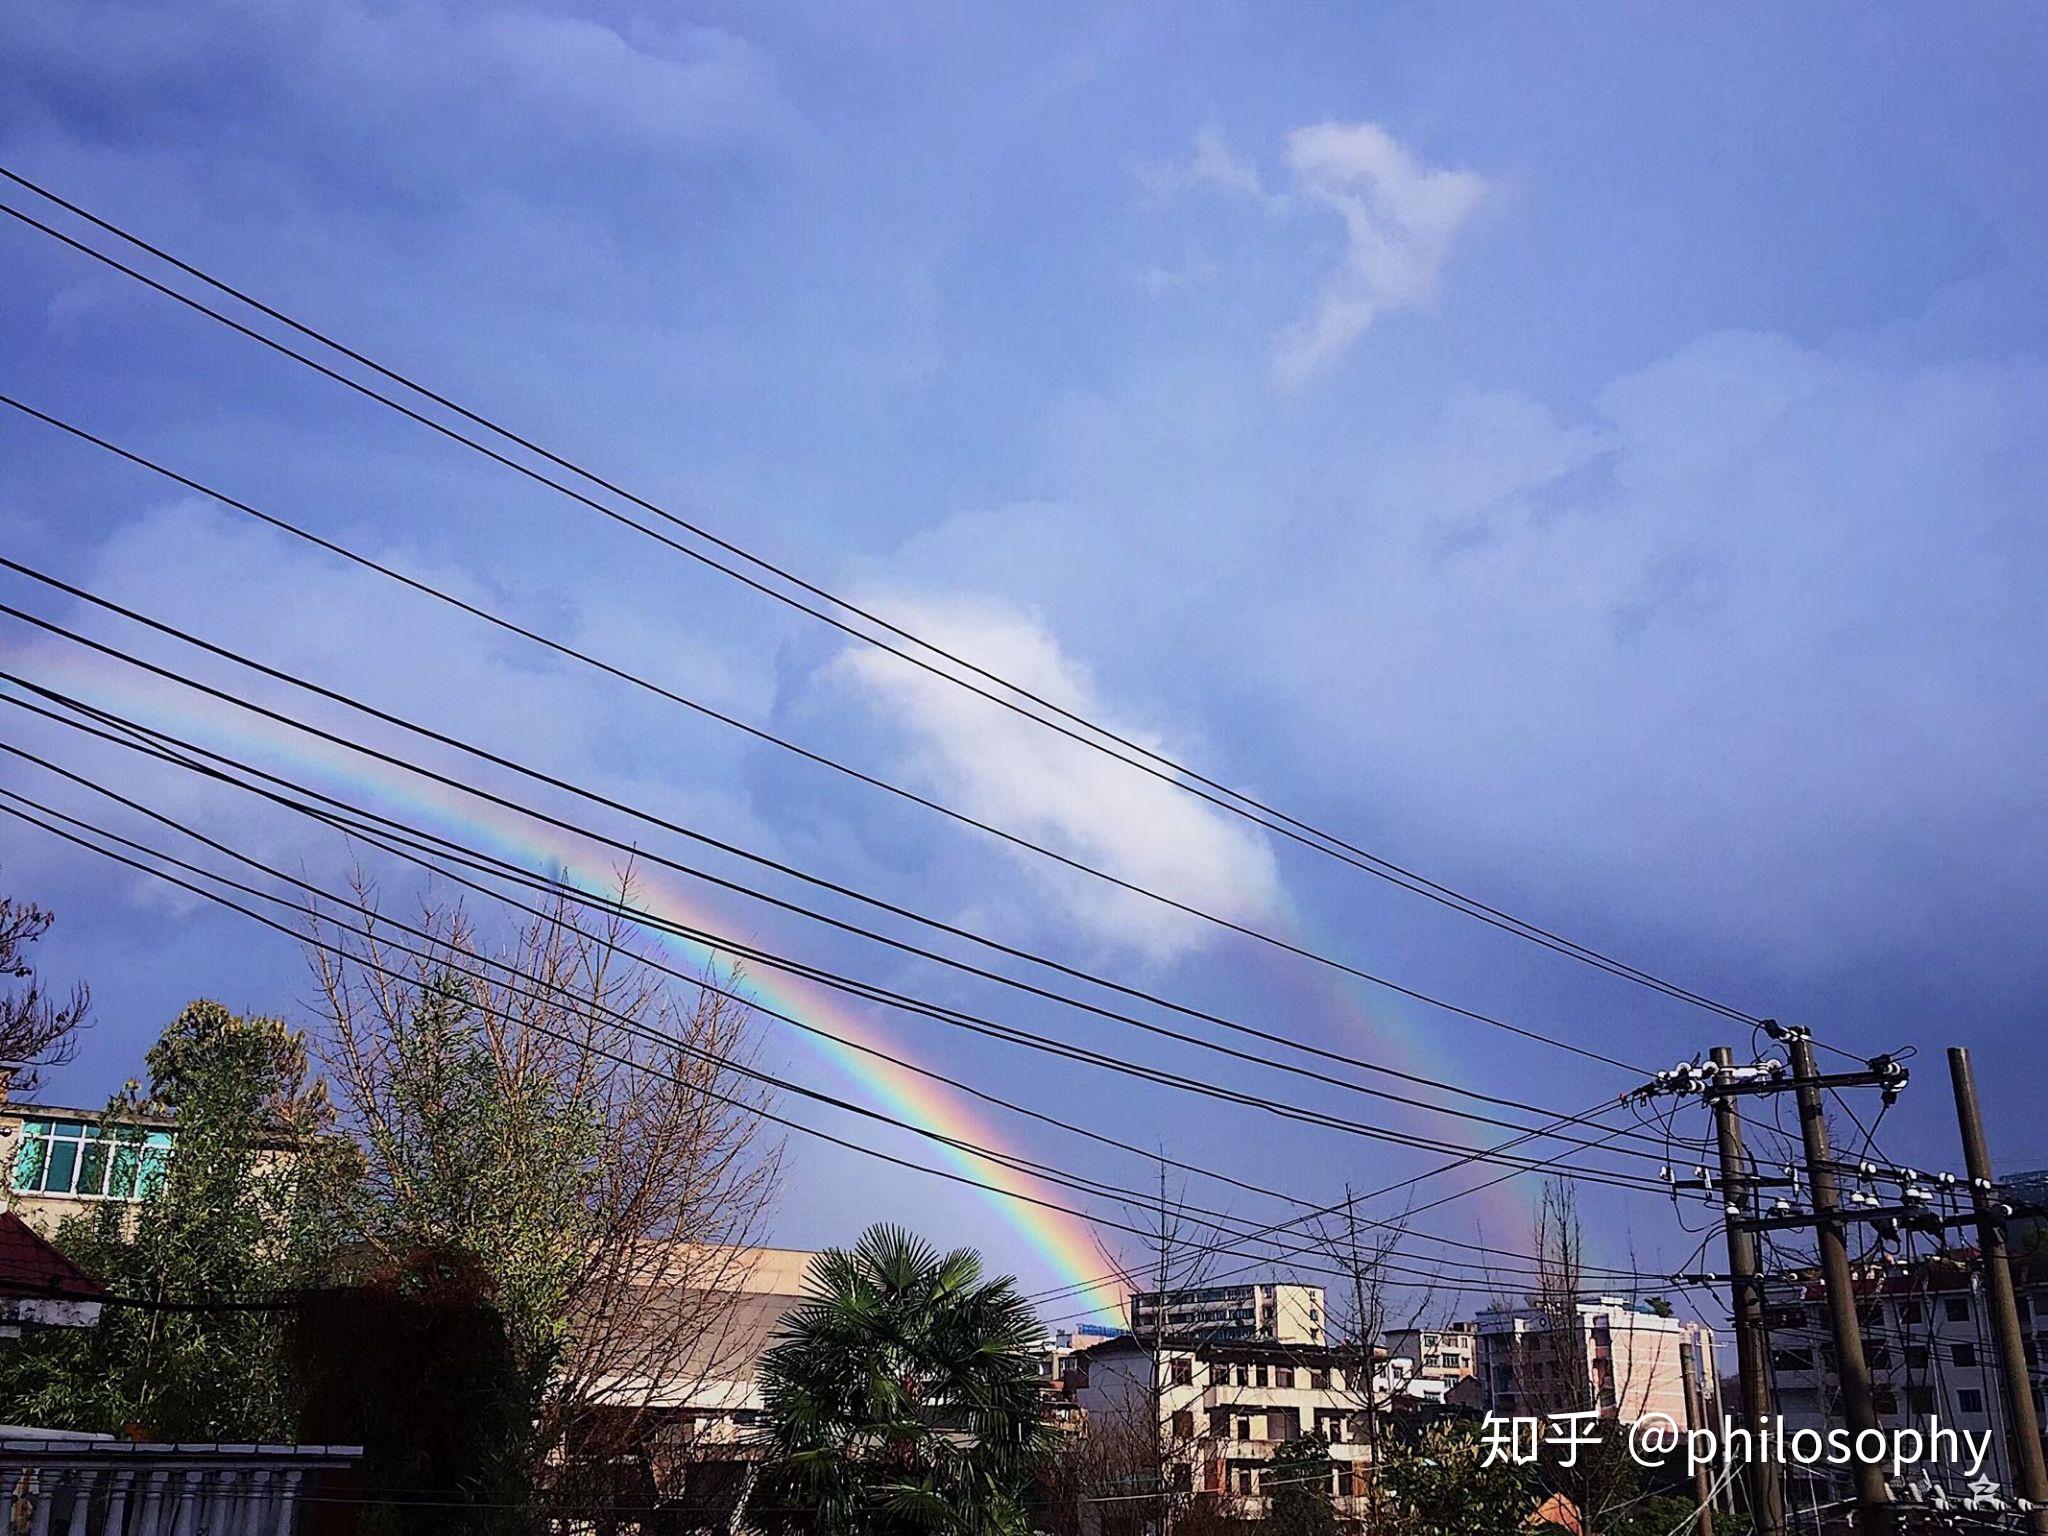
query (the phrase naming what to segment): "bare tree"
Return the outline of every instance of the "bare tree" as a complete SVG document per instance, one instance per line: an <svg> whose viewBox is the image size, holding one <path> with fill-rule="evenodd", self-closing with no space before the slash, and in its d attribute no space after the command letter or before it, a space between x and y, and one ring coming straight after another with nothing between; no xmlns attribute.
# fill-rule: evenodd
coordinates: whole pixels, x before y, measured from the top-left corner
<svg viewBox="0 0 2048 1536"><path fill-rule="evenodd" d="M25 982L25 987L0 994L0 1076L0 1097L8 1086L32 1091L40 1082L38 1067L60 1065L72 1058L77 1030L83 1025L89 1010L90 990L81 982L60 1001L43 988L26 956L27 948L45 935L55 920L54 914L30 902L0 895L0 981Z"/></svg>
<svg viewBox="0 0 2048 1536"><path fill-rule="evenodd" d="M1545 1481L1576 1506L1585 1536L1597 1536L1638 1489L1642 1478L1617 1424L1637 1400L1637 1349L1633 1331L1631 1295L1619 1310L1623 1329L1630 1331L1620 1352L1624 1365L1620 1379L1615 1379L1614 1313L1608 1313L1589 1341L1580 1308L1586 1289L1583 1233L1574 1186L1562 1178L1545 1181L1534 1225L1538 1288L1533 1300L1541 1325L1533 1334L1515 1336L1513 1368L1523 1409L1545 1415L1594 1415L1587 1422L1597 1437L1580 1448L1568 1468L1559 1457L1545 1462ZM1598 1329L1607 1329L1604 1350Z"/></svg>
<svg viewBox="0 0 2048 1536"><path fill-rule="evenodd" d="M462 905L422 896L417 917L402 923L381 914L374 889L358 876L351 906L314 926L308 950L326 1028L322 1047L345 1123L362 1143L367 1168L363 1239L384 1258L442 1245L480 1258L535 1389L532 1473L570 1448L598 1462L644 1448L653 1415L688 1400L695 1385L720 1373L739 1292L733 1282L776 1186L780 1148L763 1137L763 1091L738 1071L752 1052L749 1009L718 991L680 988L639 948L629 870L597 913L560 892L510 930L487 938Z"/></svg>
<svg viewBox="0 0 2048 1536"><path fill-rule="evenodd" d="M1164 1536L1184 1535L1199 1494L1197 1475L1211 1431L1192 1408L1175 1411L1167 1405L1175 1389L1171 1378L1176 1339L1168 1325L1171 1298L1203 1286L1215 1266L1215 1245L1196 1236L1203 1229L1185 1213L1185 1190L1172 1190L1164 1159L1159 1165L1157 1203L1131 1208L1133 1224L1142 1223L1149 1236L1146 1252L1133 1264L1105 1254L1132 1306L1131 1334L1146 1357L1147 1390L1090 1421L1088 1437L1094 1443L1078 1464L1094 1485L1081 1499L1096 1506L1103 1525ZM1159 1298L1148 1327L1140 1324L1135 1298L1143 1291Z"/></svg>
<svg viewBox="0 0 2048 1536"><path fill-rule="evenodd" d="M1368 1446L1367 1529L1378 1530L1385 1524L1384 1493L1379 1472L1388 1453L1388 1420L1392 1411L1392 1386L1382 1386L1375 1348L1393 1321L1388 1268L1407 1235L1408 1217L1370 1223L1359 1217L1352 1191L1347 1184L1343 1206L1330 1223L1319 1223L1320 1241L1342 1276L1337 1304L1326 1308L1326 1326L1333 1347L1342 1358L1343 1397L1352 1405L1351 1423ZM1428 1309L1432 1292L1426 1289L1402 1315L1405 1326L1414 1326Z"/></svg>

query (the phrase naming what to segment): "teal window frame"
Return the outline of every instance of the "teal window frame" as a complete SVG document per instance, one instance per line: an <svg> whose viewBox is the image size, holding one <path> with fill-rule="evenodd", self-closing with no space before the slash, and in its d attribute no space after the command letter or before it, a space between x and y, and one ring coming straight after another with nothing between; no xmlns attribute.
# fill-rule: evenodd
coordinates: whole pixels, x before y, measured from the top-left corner
<svg viewBox="0 0 2048 1536"><path fill-rule="evenodd" d="M103 1200L134 1201L146 1197L160 1179L173 1141L169 1131L60 1119L31 1119L23 1122L20 1143L11 1172L11 1187L17 1195Z"/></svg>

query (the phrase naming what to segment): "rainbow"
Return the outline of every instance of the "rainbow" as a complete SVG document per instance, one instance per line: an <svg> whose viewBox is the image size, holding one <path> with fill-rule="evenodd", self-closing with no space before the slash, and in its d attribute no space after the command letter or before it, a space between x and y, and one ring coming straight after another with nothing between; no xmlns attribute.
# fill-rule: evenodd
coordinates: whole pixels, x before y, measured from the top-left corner
<svg viewBox="0 0 2048 1536"><path fill-rule="evenodd" d="M983 1198L1091 1312L1121 1318L1125 1293L1104 1274L1113 1266L1091 1223L1056 1206L1073 1206L1075 1194L951 1142L967 1142L1004 1155L1015 1152L959 1092L869 1052L913 1059L874 1019L853 1011L802 979L734 970L727 955L694 939L648 927L645 931L688 969L714 968L728 987L767 1009L804 1021L840 1039L802 1029L793 1032L876 1106L950 1141L928 1143L959 1171L987 1187ZM373 792L445 836L465 838L496 856L565 880L602 899L616 900L616 886L577 872L602 862L598 847L564 831L248 715L116 665L77 655L68 650L44 652L32 676L83 701L279 772L313 769L351 788ZM716 933L731 925L684 889L679 878L643 867L634 871L634 906L657 920Z"/></svg>
<svg viewBox="0 0 2048 1536"><path fill-rule="evenodd" d="M1055 1275L1066 1296L1057 1305L1062 1315L1122 1318L1126 1302L1123 1290L1106 1275L1115 1263L1089 1221L1066 1210L1076 1197L1005 1163L952 1144L962 1141L1021 1158L963 1094L882 1056L909 1061L913 1056L872 1018L799 978L735 971L728 956L701 941L649 927L655 941L693 971L709 967L722 975L722 983L761 1006L827 1032L798 1029L796 1035L872 1105L949 1140L931 1143L956 1170L982 1185L990 1208ZM495 856L570 882L603 899L616 900L616 886L577 872L599 866L612 851L568 832L237 710L65 644L38 648L36 677L86 702L280 772L315 770L333 781L380 796L443 835L468 841ZM1404 1057L1420 1057L1427 1031L1377 997L1370 1015L1350 979L1325 975L1313 988L1317 1011L1381 1041L1405 1036ZM705 931L730 931L731 923L670 873L643 865L634 872L634 905L653 919ZM1489 1203L1496 1203L1514 1186L1502 1185ZM1508 1222L1527 1218L1517 1206Z"/></svg>

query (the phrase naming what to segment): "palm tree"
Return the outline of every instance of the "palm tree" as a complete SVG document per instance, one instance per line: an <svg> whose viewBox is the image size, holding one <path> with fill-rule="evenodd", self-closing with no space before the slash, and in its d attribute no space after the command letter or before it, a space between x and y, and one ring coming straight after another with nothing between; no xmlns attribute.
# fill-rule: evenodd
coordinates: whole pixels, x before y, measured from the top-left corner
<svg viewBox="0 0 2048 1536"><path fill-rule="evenodd" d="M850 1251L827 1250L811 1261L804 1301L793 1311L760 1366L760 1378L770 1423L770 1461L754 1499L750 1523L763 1530L858 1536L1012 1536L1027 1529L1023 1498L1053 1445L1030 1355L1040 1326L1010 1277L985 1282L980 1257L967 1248L944 1254L900 1227L872 1226Z"/></svg>

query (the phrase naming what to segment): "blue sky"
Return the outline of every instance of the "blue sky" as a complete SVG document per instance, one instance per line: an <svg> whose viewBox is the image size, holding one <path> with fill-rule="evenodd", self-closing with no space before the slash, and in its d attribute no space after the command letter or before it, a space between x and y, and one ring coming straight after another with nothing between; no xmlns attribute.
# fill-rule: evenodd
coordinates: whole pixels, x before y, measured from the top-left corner
<svg viewBox="0 0 2048 1536"><path fill-rule="evenodd" d="M1643 965L1867 1051L1917 1041L1921 1081L1885 1129L1898 1156L1950 1161L1940 1044L1978 1048L2004 1161L2048 1164L2039 1122L2048 567L2040 77L2048 25L2027 8L1550 7L1173 7L16 5L0 16L0 160L804 571L905 615L1326 826ZM0 230L0 374L7 390L792 734L1100 860L1511 1018L1662 1064L1722 1038L1712 1019L1569 967L1035 746L804 625L296 372L20 229ZM1311 977L1067 883L639 699L568 675L19 422L0 423L0 540L28 560L479 738L964 922L1369 1053ZM61 911L47 966L94 981L100 1022L59 1087L89 1101L116 1082L183 996L290 1009L307 989L292 953L6 828L5 882ZM905 1028L935 1058L1315 1196L1412 1167L1368 1148L1273 1132ZM800 1149L777 1230L799 1244L848 1236L849 1213L909 1215L999 1248L1008 1240L976 1204ZM1570 1058L1411 1009L1383 1042L1473 1084L1575 1109L1613 1086ZM194 813L328 870L340 851L194 798ZM1689 1249L1654 1202L1600 1208L1644 1252ZM1040 1154L1126 1178L1114 1159L1022 1135ZM869 959L877 974L950 998L955 983Z"/></svg>

